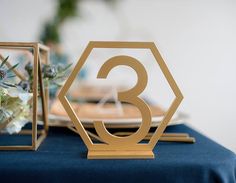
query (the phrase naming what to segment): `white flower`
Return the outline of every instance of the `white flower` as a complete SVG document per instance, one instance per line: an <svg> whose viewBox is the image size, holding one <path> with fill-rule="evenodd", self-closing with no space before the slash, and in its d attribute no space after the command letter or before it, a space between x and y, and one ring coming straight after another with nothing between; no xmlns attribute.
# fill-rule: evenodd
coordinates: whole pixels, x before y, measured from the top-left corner
<svg viewBox="0 0 236 183"><path fill-rule="evenodd" d="M5 118L1 121L3 121L8 118L13 117L13 119L7 125L5 129L9 134L18 133L19 133L24 125L30 121L28 118L29 118L30 112L30 106L28 103L28 101L32 98L33 94L25 91L22 88L18 87L11 87L4 91L4 92L10 100L11 98L15 99L16 100L11 100L11 103L9 103L6 105L4 110L7 115L5 115ZM20 113L14 113L21 109Z"/></svg>
<svg viewBox="0 0 236 183"><path fill-rule="evenodd" d="M22 102L23 105L27 104L28 101L32 98L33 94L31 93L29 93L23 90L22 88L18 87L13 87L9 89L8 90L8 95L11 97L15 98L19 98Z"/></svg>
<svg viewBox="0 0 236 183"><path fill-rule="evenodd" d="M0 90L0 94L3 96L8 94L8 90L6 88L2 88L1 86Z"/></svg>
<svg viewBox="0 0 236 183"><path fill-rule="evenodd" d="M9 134L18 133L20 132L23 126L27 123L28 123L28 120L26 119L17 119L15 120L14 120L10 123L7 125L6 130Z"/></svg>
<svg viewBox="0 0 236 183"><path fill-rule="evenodd" d="M0 107L0 123L2 123L8 118L12 116L13 112L9 110L7 110L3 108Z"/></svg>

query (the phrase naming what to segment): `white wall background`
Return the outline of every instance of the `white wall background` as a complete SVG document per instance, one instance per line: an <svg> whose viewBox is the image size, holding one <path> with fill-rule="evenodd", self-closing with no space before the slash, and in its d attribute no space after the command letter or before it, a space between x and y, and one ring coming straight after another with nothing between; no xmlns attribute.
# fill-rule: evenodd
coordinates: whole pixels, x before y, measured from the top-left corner
<svg viewBox="0 0 236 183"><path fill-rule="evenodd" d="M191 117L190 124L200 131L223 145L236 152L236 39L236 0L230 0L152 0L148 1L134 0L128 0L118 1L117 8L112 10L105 4L101 1L86 0L80 5L82 18L74 18L68 21L64 26L62 30L64 48L70 55L72 60L76 61L89 40L133 40L154 41L157 45L163 57L177 81L185 97L184 101L181 106L181 110L187 112ZM38 39L41 28L41 24L52 17L55 11L55 0L43 0L39 1L25 0L0 0L0 41L33 41Z"/></svg>

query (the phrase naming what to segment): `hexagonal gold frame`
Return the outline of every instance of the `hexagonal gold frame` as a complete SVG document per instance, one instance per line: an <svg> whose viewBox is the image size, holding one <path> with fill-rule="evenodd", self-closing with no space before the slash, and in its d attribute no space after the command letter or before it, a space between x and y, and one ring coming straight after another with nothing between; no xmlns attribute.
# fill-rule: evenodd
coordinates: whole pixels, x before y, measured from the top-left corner
<svg viewBox="0 0 236 183"><path fill-rule="evenodd" d="M150 158L154 158L153 149L160 138L172 117L175 112L180 104L183 98L183 96L174 79L165 63L160 54L157 48L153 42L111 42L95 41L91 41L87 46L72 72L64 85L61 90L58 96L60 101L65 109L67 113L88 149L87 159L123 159L127 158L134 159L140 158L143 159ZM77 75L80 71L83 65L94 48L107 48L146 49L150 49L158 64L173 92L176 97L167 111L163 119L151 138L149 142L145 144L143 143L138 143L134 146L121 146L119 145L115 146L111 146L108 144L94 144L89 136L86 131L78 117L71 106L66 96L67 93Z"/></svg>

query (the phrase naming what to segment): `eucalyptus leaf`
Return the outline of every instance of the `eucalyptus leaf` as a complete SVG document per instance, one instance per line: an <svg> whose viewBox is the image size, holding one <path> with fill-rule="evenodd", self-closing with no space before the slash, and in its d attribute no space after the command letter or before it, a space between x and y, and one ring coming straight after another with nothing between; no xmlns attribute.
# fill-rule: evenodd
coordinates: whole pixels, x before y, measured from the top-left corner
<svg viewBox="0 0 236 183"><path fill-rule="evenodd" d="M7 61L9 57L8 55L2 62L0 66L0 68L3 67L3 66Z"/></svg>
<svg viewBox="0 0 236 183"><path fill-rule="evenodd" d="M9 72L15 69L19 64L18 62L17 64L16 64L7 70L7 72Z"/></svg>

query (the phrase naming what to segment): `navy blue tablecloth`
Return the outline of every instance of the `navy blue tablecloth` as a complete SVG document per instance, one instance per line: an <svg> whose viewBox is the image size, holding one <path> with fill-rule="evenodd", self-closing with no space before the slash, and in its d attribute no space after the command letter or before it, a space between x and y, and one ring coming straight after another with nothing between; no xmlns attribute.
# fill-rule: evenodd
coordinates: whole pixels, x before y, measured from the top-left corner
<svg viewBox="0 0 236 183"><path fill-rule="evenodd" d="M185 132L196 138L196 144L175 143L159 142L154 151L156 158L153 160L87 160L86 157L87 150L80 137L67 129L57 128L52 128L47 138L40 147L37 152L27 151L20 152L12 151L0 152L0 182L29 182L33 183L40 182L40 183L47 182L75 182L79 183L100 182L106 183L111 182L138 182L151 183L158 182L163 183L168 182L209 183L232 183L236 182L236 155L230 151L185 125L179 125L168 127L167 132Z"/></svg>

